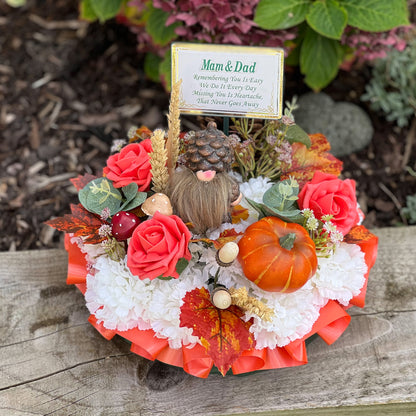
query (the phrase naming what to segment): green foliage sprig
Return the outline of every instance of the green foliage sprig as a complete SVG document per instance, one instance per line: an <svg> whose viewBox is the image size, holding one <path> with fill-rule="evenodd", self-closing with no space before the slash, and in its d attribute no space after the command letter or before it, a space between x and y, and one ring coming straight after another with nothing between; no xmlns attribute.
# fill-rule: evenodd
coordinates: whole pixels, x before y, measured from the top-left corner
<svg viewBox="0 0 416 416"><path fill-rule="evenodd" d="M402 208L401 213L408 221L409 224L416 224L416 194L414 195L408 195L406 198L406 207Z"/></svg>
<svg viewBox="0 0 416 416"><path fill-rule="evenodd" d="M358 28L365 31L376 32L389 30L395 27L409 24L406 0L265 0L261 0L256 8L255 21L262 29L272 30L285 29L299 25L300 30L291 62L300 65L300 70L305 76L305 83L313 89L318 90L328 85L335 77L347 51L341 44L340 40L347 25Z"/></svg>
<svg viewBox="0 0 416 416"><path fill-rule="evenodd" d="M255 124L254 120L244 119L232 119L231 130L236 132L240 136L242 140L232 144L234 151L235 159L237 163L241 174L244 180L260 176L264 176L269 178L273 181L280 177L282 164L290 165L291 161L291 149L290 144L297 142L304 144L308 149L311 145L311 141L307 133L300 127L294 123L292 112L297 108L296 97L290 102L286 102L286 107L282 118L278 120L269 120L264 122L263 126L259 128Z"/></svg>
<svg viewBox="0 0 416 416"><path fill-rule="evenodd" d="M366 92L361 96L361 100L370 102L370 106L374 110L383 112L387 120L396 122L399 127L407 126L411 118L415 115L416 109L416 39L412 39L409 43L406 49L401 52L393 49L387 56L387 58L378 60L372 70L372 79L366 86Z"/></svg>
<svg viewBox="0 0 416 416"><path fill-rule="evenodd" d="M335 249L343 240L343 235L338 231L336 227L331 221L333 217L329 215L322 216L322 219L317 219L311 209L306 208L301 211L303 222L300 224L308 231L311 238L315 244L316 252L318 257L328 257L333 253Z"/></svg>

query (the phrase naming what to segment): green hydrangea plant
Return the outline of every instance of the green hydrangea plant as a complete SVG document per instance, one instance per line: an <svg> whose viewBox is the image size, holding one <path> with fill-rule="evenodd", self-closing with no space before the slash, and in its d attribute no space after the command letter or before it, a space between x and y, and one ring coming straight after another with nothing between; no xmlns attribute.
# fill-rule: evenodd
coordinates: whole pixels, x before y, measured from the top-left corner
<svg viewBox="0 0 416 416"><path fill-rule="evenodd" d="M291 59L299 62L301 72L305 75L305 83L313 89L318 90L329 84L337 75L339 67L348 51L341 44L340 40L347 26L370 32L377 32L386 31L395 27L408 24L407 0L269 0L261 0L257 6L255 21L261 28L270 30L285 29L299 25L300 32L296 42L297 46L296 53Z"/></svg>

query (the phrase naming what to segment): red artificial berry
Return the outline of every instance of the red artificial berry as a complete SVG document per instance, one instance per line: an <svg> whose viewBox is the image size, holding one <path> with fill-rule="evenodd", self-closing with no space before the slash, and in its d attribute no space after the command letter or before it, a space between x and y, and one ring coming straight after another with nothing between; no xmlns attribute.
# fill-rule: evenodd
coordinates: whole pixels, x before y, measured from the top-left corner
<svg viewBox="0 0 416 416"><path fill-rule="evenodd" d="M122 241L126 240L131 237L135 228L139 225L140 221L138 217L134 213L123 211L121 211L114 215L111 222L112 228L112 234L117 241Z"/></svg>

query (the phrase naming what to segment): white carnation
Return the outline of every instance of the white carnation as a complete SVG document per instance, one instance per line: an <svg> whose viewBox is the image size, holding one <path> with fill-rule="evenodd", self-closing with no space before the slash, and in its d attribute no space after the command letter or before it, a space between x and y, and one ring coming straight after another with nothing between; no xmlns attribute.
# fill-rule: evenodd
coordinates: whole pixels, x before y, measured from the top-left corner
<svg viewBox="0 0 416 416"><path fill-rule="evenodd" d="M333 255L328 258L319 258L318 261L319 266L317 272L312 280L313 285L321 298L336 300L344 306L348 305L353 296L358 295L365 282L364 276L367 271L367 267L364 258L364 254L358 245L341 243Z"/></svg>
<svg viewBox="0 0 416 416"><path fill-rule="evenodd" d="M198 343L198 338L192 335L192 329L180 327L180 308L183 302L183 298L187 292L202 286L202 271L191 262L187 269L183 273L180 280L174 279L167 281L156 279L151 281L147 279L141 280L131 274L123 261L115 262L102 255L95 264L95 274L87 275L87 290L85 294L88 310L97 317L98 322L102 322L105 328L123 331L133 328L144 329L152 328L160 338L168 338L171 348L180 348L182 344L186 345Z"/></svg>

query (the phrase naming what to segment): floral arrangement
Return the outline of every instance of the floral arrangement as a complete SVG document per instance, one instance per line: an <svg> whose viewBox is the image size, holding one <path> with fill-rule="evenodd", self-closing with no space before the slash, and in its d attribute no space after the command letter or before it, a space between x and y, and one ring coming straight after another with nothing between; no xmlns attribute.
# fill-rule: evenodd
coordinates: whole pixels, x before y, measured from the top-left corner
<svg viewBox="0 0 416 416"><path fill-rule="evenodd" d="M206 378L215 365L224 376L230 369L235 374L259 370L301 365L307 362L305 340L316 333L331 344L344 332L351 318L345 310L352 305L363 306L369 270L374 265L377 249L377 238L360 225L363 215L357 204L354 180L339 178L343 164L330 154L328 141L320 134L308 136L294 122L289 104L282 119L260 123L234 119L233 133L228 137L211 121L205 130L181 134L178 106L180 83L173 88L168 119L168 132L135 127L129 134L129 143L117 142L100 178L87 174L71 180L77 189L80 203L71 207L72 214L50 220L48 224L66 233L66 247L69 253L68 284L75 284L84 295L90 314L89 322L106 338L110 339L117 334L130 341L132 351L146 358L182 367L187 373Z"/></svg>

